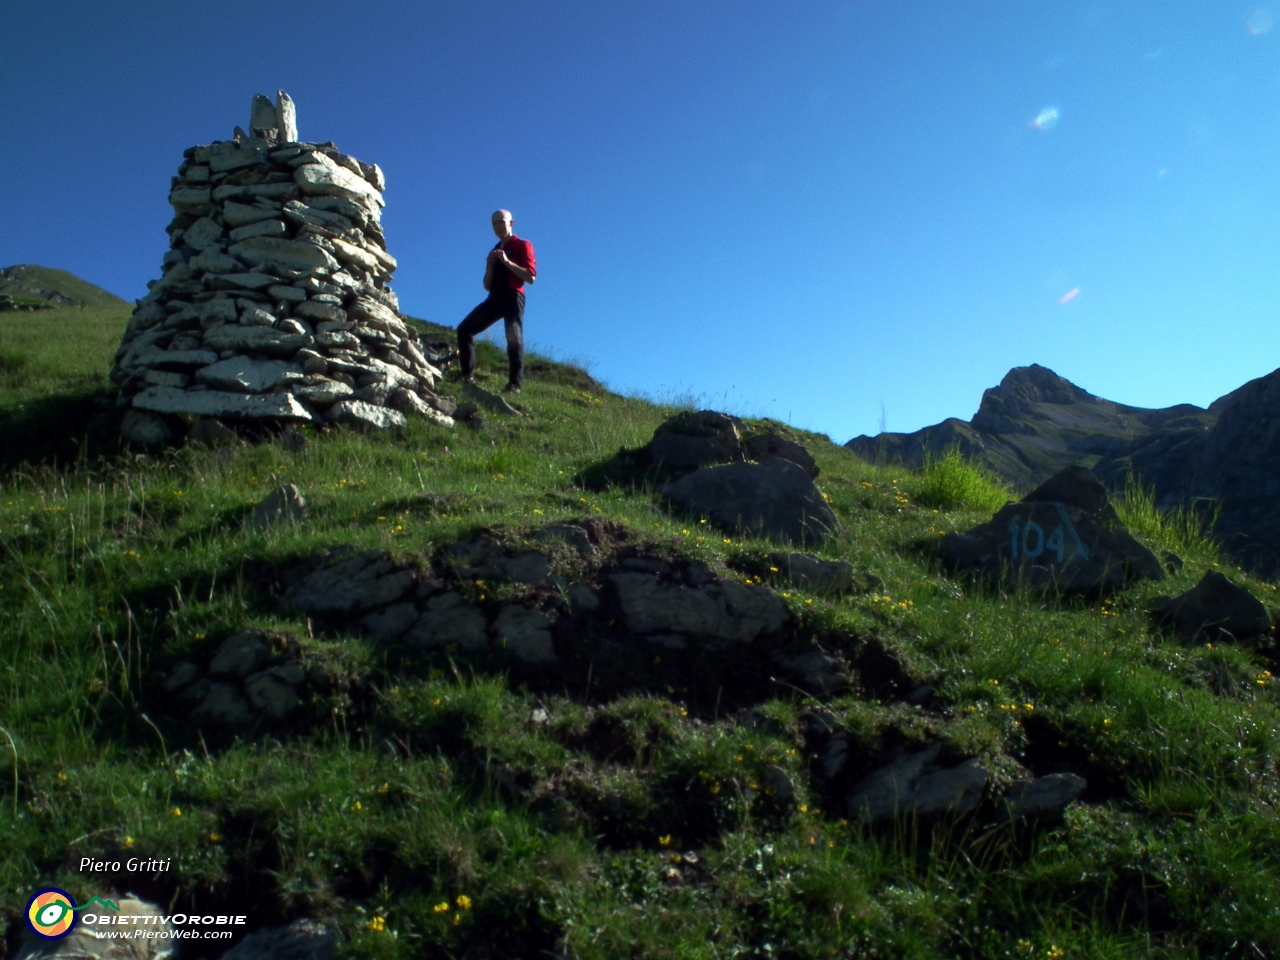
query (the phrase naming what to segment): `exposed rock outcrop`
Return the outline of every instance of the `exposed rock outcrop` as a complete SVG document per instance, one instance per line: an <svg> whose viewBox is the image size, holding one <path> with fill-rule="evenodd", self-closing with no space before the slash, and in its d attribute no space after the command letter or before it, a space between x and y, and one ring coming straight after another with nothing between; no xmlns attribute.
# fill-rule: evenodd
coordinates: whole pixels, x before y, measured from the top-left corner
<svg viewBox="0 0 1280 960"><path fill-rule="evenodd" d="M1007 504L988 522L963 533L946 533L932 549L948 568L990 578L1015 580L1032 590L1046 590L1062 595L1093 595L1117 590L1138 579L1164 580L1165 573L1158 559L1146 548L1139 544L1120 524L1100 482L1082 467L1068 467L1017 503Z"/></svg>
<svg viewBox="0 0 1280 960"><path fill-rule="evenodd" d="M1264 605L1245 588L1234 583L1219 571L1209 570L1194 588L1179 595L1159 601L1152 610L1152 619L1158 625L1171 628L1187 642L1223 639L1246 640L1266 635L1272 631L1272 622Z"/></svg>
<svg viewBox="0 0 1280 960"><path fill-rule="evenodd" d="M724 529L747 536L761 536L796 544L818 544L834 533L839 525L834 513L804 470L790 461L773 458L761 463L735 463L701 468L665 486L662 494L672 504L692 514L705 516Z"/></svg>

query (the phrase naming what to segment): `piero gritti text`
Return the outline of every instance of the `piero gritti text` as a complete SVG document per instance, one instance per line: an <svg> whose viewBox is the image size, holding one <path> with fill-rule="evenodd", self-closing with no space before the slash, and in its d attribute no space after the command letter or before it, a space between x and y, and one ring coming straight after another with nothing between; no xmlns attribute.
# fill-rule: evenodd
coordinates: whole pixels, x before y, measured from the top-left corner
<svg viewBox="0 0 1280 960"><path fill-rule="evenodd" d="M153 873L170 872L172 858L142 858L134 857L123 861L119 860L97 860L88 857L80 859L79 872L83 873L102 874L120 873L124 872L133 873Z"/></svg>

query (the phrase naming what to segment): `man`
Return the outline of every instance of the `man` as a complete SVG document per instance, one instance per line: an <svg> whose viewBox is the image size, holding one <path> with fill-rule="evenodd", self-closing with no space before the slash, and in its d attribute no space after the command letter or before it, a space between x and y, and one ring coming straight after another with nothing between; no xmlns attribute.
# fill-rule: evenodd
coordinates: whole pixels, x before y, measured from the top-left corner
<svg viewBox="0 0 1280 960"><path fill-rule="evenodd" d="M500 318L504 319L509 361L509 382L503 393L519 393L522 387L523 365L523 334L522 325L525 302L524 285L534 283L536 276L536 263L532 243L514 235L512 214L506 210L498 210L492 214L491 223L498 242L488 255L483 282L489 296L474 309L457 328L458 352L463 382L474 382L475 354L474 339Z"/></svg>

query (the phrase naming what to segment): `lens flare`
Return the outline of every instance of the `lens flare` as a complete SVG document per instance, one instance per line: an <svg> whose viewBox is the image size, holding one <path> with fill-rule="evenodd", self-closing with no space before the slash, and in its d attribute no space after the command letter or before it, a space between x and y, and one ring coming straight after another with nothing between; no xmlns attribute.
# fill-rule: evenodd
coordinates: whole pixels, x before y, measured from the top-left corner
<svg viewBox="0 0 1280 960"><path fill-rule="evenodd" d="M1245 21L1246 30L1252 36L1260 36L1269 32L1274 24L1274 19L1268 11L1260 7L1250 12Z"/></svg>
<svg viewBox="0 0 1280 960"><path fill-rule="evenodd" d="M1049 106L1044 108L1028 125L1034 129L1046 132L1056 127L1060 117L1060 112L1058 108L1053 106Z"/></svg>
<svg viewBox="0 0 1280 960"><path fill-rule="evenodd" d="M1059 301L1062 306L1074 299L1080 292L1079 287L1072 289L1062 296Z"/></svg>

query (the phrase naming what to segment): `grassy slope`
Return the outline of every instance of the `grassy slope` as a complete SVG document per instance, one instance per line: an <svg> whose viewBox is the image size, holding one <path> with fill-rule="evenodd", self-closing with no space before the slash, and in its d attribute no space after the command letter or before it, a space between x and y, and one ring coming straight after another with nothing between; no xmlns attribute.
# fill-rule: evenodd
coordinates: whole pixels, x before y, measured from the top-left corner
<svg viewBox="0 0 1280 960"><path fill-rule="evenodd" d="M56 293L70 298L80 306L115 308L127 306L127 301L66 271L33 265L19 265L5 269L7 276L0 276L0 294L8 294L21 303L49 302L49 294Z"/></svg>
<svg viewBox="0 0 1280 960"><path fill-rule="evenodd" d="M823 552L883 577L886 595L830 600L783 588L801 621L835 647L876 638L914 678L938 683L941 707L931 712L847 695L828 705L856 735L856 754L869 769L893 743L944 740L956 754L991 757L997 778L1009 776L1005 755L1058 755L1089 774L1089 799L1052 828L954 826L867 832L848 825L822 794L796 721L806 704L798 697L767 701L754 725L665 691L616 699L595 713L565 696L535 696L458 663L397 664L363 637L307 639L306 624L277 610L259 574L336 543L428 551L480 527L600 514L716 565L766 547L669 516L645 490L578 488L576 474L646 440L670 410L596 391L569 369L544 363L521 397L532 418L446 432L415 422L402 438L326 434L296 452L274 445L133 455L56 416L65 399L101 394L122 315L0 318L5 424L26 423L0 490L0 845L0 905L14 945L29 890L52 883L85 898L104 887L74 869L79 856L173 856L173 873L127 885L176 909L249 913L255 926L306 914L336 917L350 956L538 957L566 942L574 957L1280 957L1280 817L1276 814L1279 694L1264 654L1228 645L1190 648L1148 632L1143 612L1154 598L1190 587L1217 558L1209 545L1131 504L1136 532L1188 559L1173 582L1140 586L1101 606L1047 604L1036 598L985 594L936 574L910 546L917 539L984 521L990 513L948 504L948 480L869 466L823 437L805 435L846 533ZM210 748L153 699L157 670L177 653L249 625L288 630L353 685L310 708L325 721L287 735ZM257 534L239 526L244 512L280 482L297 483L313 507L305 527ZM799 789L798 805L779 817L745 792L769 761L787 768ZM110 458L63 469L20 462L22 444L43 453L60 431ZM522 783L567 785L559 805L502 788L493 760ZM666 876L676 853L693 849L679 884ZM503 358L486 346L481 359L498 384ZM1233 574L1274 607L1274 588ZM548 708L548 725L528 722L536 705Z"/></svg>

